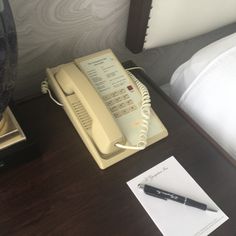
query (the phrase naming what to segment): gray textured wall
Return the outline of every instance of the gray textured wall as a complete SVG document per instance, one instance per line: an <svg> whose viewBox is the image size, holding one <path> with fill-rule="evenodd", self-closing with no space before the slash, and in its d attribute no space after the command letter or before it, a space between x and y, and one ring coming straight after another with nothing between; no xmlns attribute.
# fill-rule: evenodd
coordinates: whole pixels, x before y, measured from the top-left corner
<svg viewBox="0 0 236 236"><path fill-rule="evenodd" d="M40 93L40 82L45 76L45 68L55 66L62 63L68 62L75 58L107 48L111 48L121 61L132 59L139 65L144 67L148 73L156 83L160 85L168 81L171 75L178 65L185 60L199 48L216 39L235 31L236 25L228 26L224 31L218 30L209 36L205 36L174 45L144 52L137 55L132 54L124 45L126 32L126 27L128 18L129 0L9 0L11 5L17 27L19 55L18 66L18 77L15 96L18 99L36 95Z"/></svg>

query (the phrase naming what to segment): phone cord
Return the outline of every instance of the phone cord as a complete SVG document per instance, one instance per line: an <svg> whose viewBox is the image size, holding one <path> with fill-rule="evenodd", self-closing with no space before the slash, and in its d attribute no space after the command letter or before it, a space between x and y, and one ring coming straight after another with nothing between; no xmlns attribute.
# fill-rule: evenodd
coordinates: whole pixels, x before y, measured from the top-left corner
<svg viewBox="0 0 236 236"><path fill-rule="evenodd" d="M147 137L148 133L150 116L151 106L151 101L150 96L148 90L145 85L140 82L130 71L127 71L128 74L136 84L141 94L142 98L142 102L140 110L142 118L141 125L140 133L139 133L137 145L136 146L132 146L124 145L117 143L116 146L120 148L125 149L141 150L145 148L147 144Z"/></svg>
<svg viewBox="0 0 236 236"><path fill-rule="evenodd" d="M63 104L62 104L55 99L52 95L48 85L48 82L45 80L41 82L41 92L44 94L48 93L50 98L58 105L63 107Z"/></svg>

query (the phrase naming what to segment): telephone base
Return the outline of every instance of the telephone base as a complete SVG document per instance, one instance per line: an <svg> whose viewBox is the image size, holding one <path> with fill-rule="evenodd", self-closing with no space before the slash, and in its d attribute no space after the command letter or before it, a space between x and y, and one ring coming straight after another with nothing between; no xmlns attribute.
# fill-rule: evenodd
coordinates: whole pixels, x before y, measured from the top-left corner
<svg viewBox="0 0 236 236"><path fill-rule="evenodd" d="M123 144L123 140L127 140L126 146L133 146L137 145L140 132L140 128L144 127L144 124L148 123L147 146L148 146L166 137L168 133L165 127L152 109L148 118L148 122L141 117L141 105L144 100L145 92L141 93L141 89L134 82L134 78L128 75L111 50L108 49L83 58L76 59L72 62L47 69L47 82L61 104L63 104L63 108L91 154L100 168L105 169L137 152L139 150L123 149L114 146L117 143ZM88 77L84 77L87 72ZM85 71L81 72L81 68Z"/></svg>
<svg viewBox="0 0 236 236"><path fill-rule="evenodd" d="M96 147L91 139L90 135L88 134L87 129L91 121L87 120L85 124L80 123L78 119L75 119L78 115L72 105L71 105L76 98L78 100L74 94L70 95L65 95L59 86L54 76L54 74L58 71L58 67L55 68L49 69L47 70L48 76L48 81L50 85L57 97L63 105L63 108L67 114L75 128L80 135L80 136L87 147L89 151L98 165L100 169L105 169L126 158L138 152L138 150L130 150L126 149L126 150L121 149L121 151L109 155L109 156L101 154ZM153 110L151 109L152 114L153 114L152 118L151 127L151 135L147 141L147 146L148 146L168 136L168 132L167 130Z"/></svg>

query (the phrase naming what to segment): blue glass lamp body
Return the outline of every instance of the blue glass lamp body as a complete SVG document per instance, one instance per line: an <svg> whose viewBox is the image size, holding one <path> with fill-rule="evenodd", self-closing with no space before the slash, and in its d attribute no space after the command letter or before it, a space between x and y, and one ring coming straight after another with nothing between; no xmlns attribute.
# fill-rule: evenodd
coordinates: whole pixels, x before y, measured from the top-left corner
<svg viewBox="0 0 236 236"><path fill-rule="evenodd" d="M13 17L10 6L8 0L0 0L0 119L1 121L2 115L10 100L14 89L16 75L17 55L17 42L16 31Z"/></svg>

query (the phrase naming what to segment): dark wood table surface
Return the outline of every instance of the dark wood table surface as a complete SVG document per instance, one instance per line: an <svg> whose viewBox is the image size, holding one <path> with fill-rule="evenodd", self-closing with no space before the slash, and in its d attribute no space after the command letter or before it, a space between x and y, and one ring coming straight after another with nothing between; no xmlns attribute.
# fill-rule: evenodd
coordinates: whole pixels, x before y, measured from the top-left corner
<svg viewBox="0 0 236 236"><path fill-rule="evenodd" d="M161 141L105 170L100 170L91 156L70 122L62 108L54 104L46 95L17 105L15 111L16 116L25 131L31 134L41 150L41 156L31 161L9 169L0 173L0 235L104 235L162 235L126 184L131 179L173 155L197 182L211 197L222 210L229 216L228 220L211 234L221 236L236 236L236 168L223 152L207 139L205 135L175 108L158 90L149 86L152 99L152 106L169 131L169 136ZM143 78L148 79L143 73L139 73Z"/></svg>

